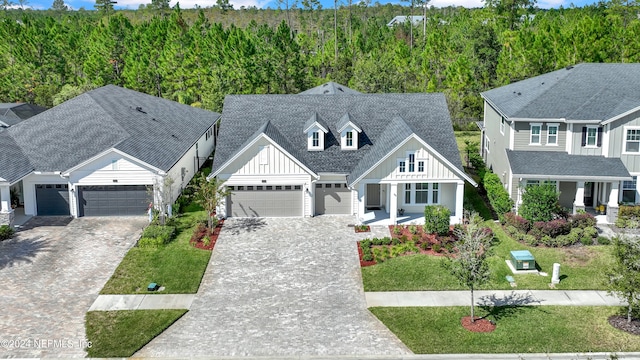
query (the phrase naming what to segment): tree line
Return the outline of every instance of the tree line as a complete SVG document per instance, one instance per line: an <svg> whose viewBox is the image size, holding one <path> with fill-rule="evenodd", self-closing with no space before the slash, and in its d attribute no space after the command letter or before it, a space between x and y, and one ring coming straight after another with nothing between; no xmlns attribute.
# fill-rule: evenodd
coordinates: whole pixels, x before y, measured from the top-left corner
<svg viewBox="0 0 640 360"><path fill-rule="evenodd" d="M268 94L295 93L330 80L366 93L389 92L445 92L453 120L463 122L482 118L482 91L581 62L640 62L640 24L638 4L616 0L579 8L575 7L546 10L535 9L529 0L494 0L481 9L452 8L434 9L421 2L416 14L426 13L424 24L385 26L396 15L408 15L416 10L413 6L358 4L323 10L317 2L305 1L303 7L282 10L234 9L224 5L213 8L184 10L177 6L170 8L160 0L138 10L67 11L63 8L45 11L0 10L0 102L26 101L50 107L87 90L107 84L112 84L219 112L226 94Z"/></svg>

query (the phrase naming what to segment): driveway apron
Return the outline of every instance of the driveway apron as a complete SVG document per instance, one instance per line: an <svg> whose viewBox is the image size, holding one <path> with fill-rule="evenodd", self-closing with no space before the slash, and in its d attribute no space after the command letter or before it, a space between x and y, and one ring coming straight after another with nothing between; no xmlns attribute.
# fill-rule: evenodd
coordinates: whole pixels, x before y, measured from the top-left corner
<svg viewBox="0 0 640 360"><path fill-rule="evenodd" d="M2 281L0 288L0 303L2 307L0 318L0 357L32 358L37 357L84 357L87 344L84 322L86 312L129 248L133 245L145 223L145 218L88 218L76 219L53 217L37 217L30 220L20 232L12 239L0 242L0 277Z"/></svg>
<svg viewBox="0 0 640 360"><path fill-rule="evenodd" d="M228 219L225 223L196 298L187 314L136 354L143 357L228 356L343 355L395 355L411 353L390 331L367 310L361 278L356 244L356 240L371 234L355 234L353 227L347 227L348 223L353 223L353 217L322 216L313 218Z"/></svg>

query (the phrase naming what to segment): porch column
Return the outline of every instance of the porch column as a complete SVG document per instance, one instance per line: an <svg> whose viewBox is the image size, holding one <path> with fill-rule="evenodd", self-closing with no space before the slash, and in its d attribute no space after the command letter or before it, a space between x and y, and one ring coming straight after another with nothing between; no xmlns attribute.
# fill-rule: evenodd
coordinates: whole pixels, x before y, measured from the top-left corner
<svg viewBox="0 0 640 360"><path fill-rule="evenodd" d="M464 181L460 181L458 183L457 181L456 194L455 202L456 200L455 211L455 215L456 223L462 223L463 218L464 216L463 212L464 212L463 208L464 196Z"/></svg>
<svg viewBox="0 0 640 360"><path fill-rule="evenodd" d="M397 220L398 201L397 196L397 191L398 183L391 183L390 185L390 189L389 193L390 201L389 208L390 218L391 224L396 224Z"/></svg>
<svg viewBox="0 0 640 360"><path fill-rule="evenodd" d="M615 181L611 183L611 190L609 196L609 200L607 206L607 210L606 214L608 223L615 223L616 218L617 220L618 208L619 182Z"/></svg>
<svg viewBox="0 0 640 360"><path fill-rule="evenodd" d="M10 205L10 185L0 185L0 225L7 225L11 226L14 218L14 211Z"/></svg>
<svg viewBox="0 0 640 360"><path fill-rule="evenodd" d="M577 183L576 192L573 209L573 213L575 214L578 210L583 210L585 209L584 200L584 192L585 182L583 181L578 181Z"/></svg>

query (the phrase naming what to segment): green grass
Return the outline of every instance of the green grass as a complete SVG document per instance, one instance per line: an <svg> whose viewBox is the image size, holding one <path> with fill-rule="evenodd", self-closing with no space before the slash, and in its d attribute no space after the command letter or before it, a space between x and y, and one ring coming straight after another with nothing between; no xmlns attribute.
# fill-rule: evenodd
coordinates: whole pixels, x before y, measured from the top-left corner
<svg viewBox="0 0 640 360"><path fill-rule="evenodd" d="M488 333L472 333L463 328L460 323L460 318L469 315L469 307L441 307L371 308L370 310L415 353L505 353L602 352L631 352L640 351L640 337L617 330L608 324L607 318L621 310L614 307L523 306L495 308L488 318L496 321L497 325L495 331ZM484 316L487 312L477 308L477 315Z"/></svg>
<svg viewBox="0 0 640 360"><path fill-rule="evenodd" d="M87 350L89 357L99 358L118 357L129 357L162 332L188 311L186 310L126 310L122 311L94 311L86 313L86 332L87 338L91 345Z"/></svg>
<svg viewBox="0 0 640 360"><path fill-rule="evenodd" d="M460 154L461 160L464 166L466 166L466 149L465 140L475 141L480 145L480 139L481 131L455 131L455 136L457 144Z"/></svg>
<svg viewBox="0 0 640 360"><path fill-rule="evenodd" d="M204 211L193 206L189 206L185 214L177 218L177 237L170 243L157 249L133 247L129 251L102 290L100 294L126 294L147 293L147 284L154 282L165 287L164 293L196 293L212 252L194 248L189 243L194 227L194 219L206 216Z"/></svg>
<svg viewBox="0 0 640 360"><path fill-rule="evenodd" d="M478 193L478 189L469 183L465 182L464 200L467 204L471 206L472 210L478 213L483 219L488 220L493 220L493 215L489 207L482 197ZM476 178L476 182L479 182Z"/></svg>
<svg viewBox="0 0 640 360"><path fill-rule="evenodd" d="M517 242L510 237L494 222L486 222L492 227L497 238L497 242L492 249L493 253L488 259L491 271L490 280L478 289L512 289L505 279L505 275L512 275L517 283L517 289L549 289L550 276L544 277L533 274L513 275L504 261L510 257L510 250L529 250L535 258L541 271L552 273L553 263L561 263L561 283L555 286L559 289L605 289L605 279L604 274L612 259L609 246L593 246L569 248L546 248L530 247ZM394 258L373 266L362 268L363 284L366 291L406 291L429 290L461 290L466 288L458 283L456 279L442 267L443 257L424 255L411 255Z"/></svg>

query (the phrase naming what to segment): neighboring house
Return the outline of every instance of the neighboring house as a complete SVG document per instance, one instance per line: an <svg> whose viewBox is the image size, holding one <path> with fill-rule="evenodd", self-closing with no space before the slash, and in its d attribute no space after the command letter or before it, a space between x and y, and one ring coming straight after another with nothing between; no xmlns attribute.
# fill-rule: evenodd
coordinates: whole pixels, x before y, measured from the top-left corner
<svg viewBox="0 0 640 360"><path fill-rule="evenodd" d="M46 110L46 108L37 105L22 103L0 103L0 131L5 129L42 112Z"/></svg>
<svg viewBox="0 0 640 360"><path fill-rule="evenodd" d="M392 27L396 25L400 25L410 21L414 26L422 23L424 19L424 16L395 16L387 25L388 27Z"/></svg>
<svg viewBox="0 0 640 360"><path fill-rule="evenodd" d="M555 184L560 192L560 205L574 211L603 205L607 207L607 222L615 222L619 203L637 204L640 200L637 177L640 173L640 70L640 64L579 64L482 93L485 102L484 125L481 150L486 163L500 178L518 206L526 186L546 181Z"/></svg>
<svg viewBox="0 0 640 360"><path fill-rule="evenodd" d="M13 126L0 133L0 222L6 224L13 215L10 205L10 189L16 192L26 215L69 215L73 216L144 215L153 194L156 205L162 195L171 204L215 148L214 139L219 114L111 85L107 85L74 98L35 116L31 119ZM174 180L170 188L163 188L168 176Z"/></svg>
<svg viewBox="0 0 640 360"><path fill-rule="evenodd" d="M219 177L233 193L217 211L223 216L236 217L305 217L326 214L356 215L360 221L382 214L391 223L398 221L398 211L423 214L426 204L441 204L452 210L451 223L458 223L462 217L465 180L475 184L463 171L444 94L363 94L336 83L328 83L296 95L228 95L225 100L211 177Z"/></svg>

